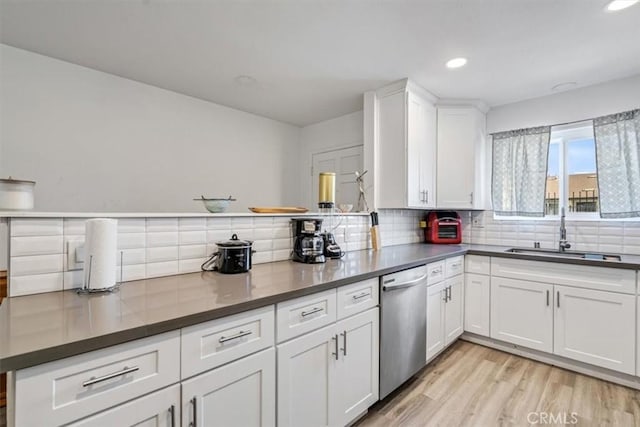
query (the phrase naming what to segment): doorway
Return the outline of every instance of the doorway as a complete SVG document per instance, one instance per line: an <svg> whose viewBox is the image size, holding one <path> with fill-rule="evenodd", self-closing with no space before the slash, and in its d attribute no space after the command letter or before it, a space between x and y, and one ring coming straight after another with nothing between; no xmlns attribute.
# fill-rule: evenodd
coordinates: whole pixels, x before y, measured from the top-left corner
<svg viewBox="0 0 640 427"><path fill-rule="evenodd" d="M317 199L319 183L319 173L324 172L336 172L336 208L341 204L352 204L354 212L358 208L357 204L359 195L358 186L356 182L355 175L356 171L362 172L363 164L363 145L350 147L312 154L312 186L311 191L313 204L317 206Z"/></svg>

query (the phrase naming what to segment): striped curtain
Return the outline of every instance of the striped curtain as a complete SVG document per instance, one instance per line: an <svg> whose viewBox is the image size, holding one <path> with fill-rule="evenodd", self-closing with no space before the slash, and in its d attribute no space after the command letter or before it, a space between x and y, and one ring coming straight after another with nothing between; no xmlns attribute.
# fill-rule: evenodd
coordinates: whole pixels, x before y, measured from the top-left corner
<svg viewBox="0 0 640 427"><path fill-rule="evenodd" d="M596 147L598 180L600 203L600 217L605 218L619 218L640 217L640 109L606 116L594 119L594 130Z"/></svg>
<svg viewBox="0 0 640 427"><path fill-rule="evenodd" d="M501 216L511 216L544 217L545 193L550 132L550 126L541 127L511 131L493 134L493 154L492 197L494 213Z"/></svg>

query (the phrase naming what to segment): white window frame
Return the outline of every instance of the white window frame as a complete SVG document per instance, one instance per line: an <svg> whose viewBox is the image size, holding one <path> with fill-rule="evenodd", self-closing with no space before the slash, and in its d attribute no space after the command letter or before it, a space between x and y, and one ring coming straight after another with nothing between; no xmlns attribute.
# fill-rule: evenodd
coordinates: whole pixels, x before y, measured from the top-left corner
<svg viewBox="0 0 640 427"><path fill-rule="evenodd" d="M559 213L564 206L567 219L591 221L596 221L600 220L599 212L569 212L567 164L568 162L568 148L570 143L574 141L594 138L593 125L593 121L586 121L584 122L574 123L552 127L550 144L560 144L559 157L559 173L558 179L560 180L559 191ZM545 218L558 219L560 215L550 215Z"/></svg>
<svg viewBox="0 0 640 427"><path fill-rule="evenodd" d="M558 177L560 184L558 189L559 193L559 206L558 213L564 206L567 220L580 221L619 221L619 219L604 220L600 218L599 212L569 212L568 205L568 180L566 174L568 153L568 142L590 138L594 138L593 121L586 121L554 126L551 129L550 144L561 144L561 148L559 151L559 166ZM501 216L494 214L494 219L499 220L557 221L561 215L547 215L543 217ZM546 198L546 188L545 190L545 200Z"/></svg>

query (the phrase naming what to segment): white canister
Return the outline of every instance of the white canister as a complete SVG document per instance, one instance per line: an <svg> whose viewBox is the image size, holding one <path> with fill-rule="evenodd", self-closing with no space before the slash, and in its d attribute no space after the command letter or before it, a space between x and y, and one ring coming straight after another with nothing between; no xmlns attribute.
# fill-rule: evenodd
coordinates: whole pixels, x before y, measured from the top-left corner
<svg viewBox="0 0 640 427"><path fill-rule="evenodd" d="M0 179L0 210L29 210L34 208L34 192L35 181L17 180L10 177L7 179Z"/></svg>

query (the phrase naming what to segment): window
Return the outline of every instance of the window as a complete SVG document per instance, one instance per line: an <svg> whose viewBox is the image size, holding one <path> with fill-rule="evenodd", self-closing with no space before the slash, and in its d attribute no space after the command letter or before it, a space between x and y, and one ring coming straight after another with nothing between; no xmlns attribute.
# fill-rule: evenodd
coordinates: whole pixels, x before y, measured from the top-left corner
<svg viewBox="0 0 640 427"><path fill-rule="evenodd" d="M563 206L567 215L576 217L583 216L588 217L599 211L598 200L598 189L596 163L596 153L592 121L552 127L550 140L545 199L545 216L558 216Z"/></svg>

